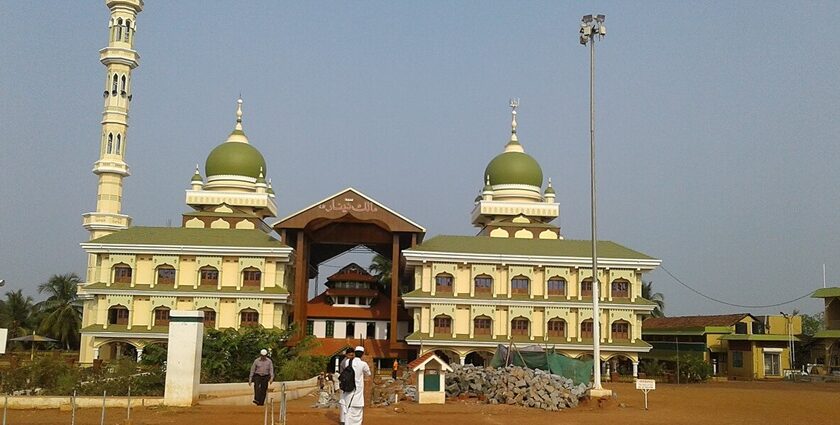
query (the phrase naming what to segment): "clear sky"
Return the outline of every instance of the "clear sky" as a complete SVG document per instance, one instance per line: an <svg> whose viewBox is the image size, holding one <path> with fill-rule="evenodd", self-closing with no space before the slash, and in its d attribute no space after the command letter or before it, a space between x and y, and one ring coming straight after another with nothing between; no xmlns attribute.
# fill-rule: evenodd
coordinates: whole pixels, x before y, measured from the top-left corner
<svg viewBox="0 0 840 425"><path fill-rule="evenodd" d="M822 285L822 263L827 264L829 284L840 284L840 166L840 83L840 2L441 2L224 2L147 0L139 17L136 47L142 64L134 71L127 158L133 174L125 181L124 210L139 225L178 225L193 168L233 129L236 96L244 97L244 127L252 143L265 155L282 217L351 185L425 226L429 234L474 234L469 217L487 162L502 150L509 133L509 97L520 97L519 137L527 152L537 159L557 190L564 236L571 239L589 238L588 51L577 42L580 17L590 12L606 13L607 37L597 45L597 117L600 236L662 259L665 267L698 290L737 304L765 304L793 298ZM105 72L97 52L106 45L108 12L102 1L0 1L0 278L30 294L53 273L84 272L82 214L95 208L96 177L89 171L97 158ZM682 288L661 270L647 276L665 296L669 315L730 312L777 313L780 309L738 309L709 302ZM783 309L822 310L819 301L806 298Z"/></svg>

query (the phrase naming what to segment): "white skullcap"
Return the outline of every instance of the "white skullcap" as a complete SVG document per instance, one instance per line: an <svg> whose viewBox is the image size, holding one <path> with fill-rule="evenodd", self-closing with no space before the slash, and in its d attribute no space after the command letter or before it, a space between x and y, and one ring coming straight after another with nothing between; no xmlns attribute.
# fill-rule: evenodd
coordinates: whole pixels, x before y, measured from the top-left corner
<svg viewBox="0 0 840 425"><path fill-rule="evenodd" d="M354 351L363 352L365 351L363 346L357 346L354 350Z"/></svg>
<svg viewBox="0 0 840 425"><path fill-rule="evenodd" d="M266 356L268 353L269 352L265 349L261 349L260 351L260 355Z"/></svg>

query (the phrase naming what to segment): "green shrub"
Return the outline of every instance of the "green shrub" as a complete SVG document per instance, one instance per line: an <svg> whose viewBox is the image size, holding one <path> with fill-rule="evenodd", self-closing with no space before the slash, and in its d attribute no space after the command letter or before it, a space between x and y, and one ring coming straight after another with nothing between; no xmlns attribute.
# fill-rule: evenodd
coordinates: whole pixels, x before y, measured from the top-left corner
<svg viewBox="0 0 840 425"><path fill-rule="evenodd" d="M713 374L713 369L712 365L706 362L702 357L694 355L681 355L680 360L679 375L681 383L689 383L704 382L710 378Z"/></svg>
<svg viewBox="0 0 840 425"><path fill-rule="evenodd" d="M300 356L283 361L280 365L276 366L278 370L276 374L276 380L281 381L305 380L317 375L326 369L329 358L325 356L320 356L300 355Z"/></svg>

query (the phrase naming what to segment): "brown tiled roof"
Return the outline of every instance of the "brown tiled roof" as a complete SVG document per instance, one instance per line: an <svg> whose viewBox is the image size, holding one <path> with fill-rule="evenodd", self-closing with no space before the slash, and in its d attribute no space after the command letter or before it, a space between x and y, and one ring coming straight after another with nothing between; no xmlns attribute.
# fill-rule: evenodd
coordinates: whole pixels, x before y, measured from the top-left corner
<svg viewBox="0 0 840 425"><path fill-rule="evenodd" d="M435 354L432 350L414 360L407 365L407 370L412 371L413 369L421 364Z"/></svg>
<svg viewBox="0 0 840 425"><path fill-rule="evenodd" d="M380 295L380 292L374 289L348 288L329 288L324 291L329 296L347 296L376 297Z"/></svg>
<svg viewBox="0 0 840 425"><path fill-rule="evenodd" d="M703 328L709 326L732 326L750 314L744 313L737 314L697 316L667 317L651 318L646 319L643 323L643 329L647 330L656 329L672 329L695 328Z"/></svg>
<svg viewBox="0 0 840 425"><path fill-rule="evenodd" d="M326 293L322 293L308 302L307 309L307 316L311 318L359 319L384 320L390 320L390 299L387 295L383 294L378 295L374 304L368 308L358 307L339 307L331 305L327 302ZM398 306L398 320L405 321L411 320L408 312L402 307Z"/></svg>
<svg viewBox="0 0 840 425"><path fill-rule="evenodd" d="M317 338L318 345L311 350L311 354L318 355L331 356L341 354L348 347L352 348L361 345L365 348L365 355L377 358L389 357L390 342L386 340L366 339L360 340L357 338Z"/></svg>

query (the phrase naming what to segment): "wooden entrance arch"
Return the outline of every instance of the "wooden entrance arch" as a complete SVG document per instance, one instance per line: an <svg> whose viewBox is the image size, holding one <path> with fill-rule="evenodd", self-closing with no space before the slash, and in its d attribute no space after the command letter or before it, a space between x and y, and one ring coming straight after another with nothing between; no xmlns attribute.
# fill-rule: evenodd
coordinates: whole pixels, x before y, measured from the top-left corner
<svg viewBox="0 0 840 425"><path fill-rule="evenodd" d="M307 305L310 279L317 277L318 265L359 245L363 245L392 260L390 295L390 312L389 349L394 357L409 347L398 341L397 320L400 303L400 282L413 278L405 275L405 262L401 255L402 250L410 248L421 242L425 232L424 228L353 188L348 188L276 222L273 227L280 235L282 241L295 250L295 276L293 300L293 320L300 329L305 329L307 321Z"/></svg>

